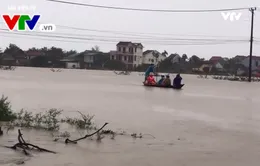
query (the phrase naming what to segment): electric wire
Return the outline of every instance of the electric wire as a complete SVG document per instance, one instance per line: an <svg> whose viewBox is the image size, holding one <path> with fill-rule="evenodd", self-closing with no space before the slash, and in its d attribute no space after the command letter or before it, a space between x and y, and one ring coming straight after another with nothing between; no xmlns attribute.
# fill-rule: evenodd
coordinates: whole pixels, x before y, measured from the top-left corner
<svg viewBox="0 0 260 166"><path fill-rule="evenodd" d="M230 11L247 10L251 7L238 8L234 8L212 9L188 10L174 10L156 9L147 9L135 8L117 7L111 6L97 5L82 3L73 2L69 1L55 0L45 0L48 1L58 3L73 5L89 7L99 8L110 9L119 10L134 11L151 12L160 12L177 13L195 13L212 12Z"/></svg>

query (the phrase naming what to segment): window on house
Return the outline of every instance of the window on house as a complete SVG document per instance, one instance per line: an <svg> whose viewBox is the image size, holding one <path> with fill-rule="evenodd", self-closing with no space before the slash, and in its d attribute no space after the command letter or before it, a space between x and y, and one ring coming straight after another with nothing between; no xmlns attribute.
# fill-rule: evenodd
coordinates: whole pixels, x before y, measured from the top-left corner
<svg viewBox="0 0 260 166"><path fill-rule="evenodd" d="M134 61L138 60L137 59L136 55L135 57L134 55Z"/></svg>
<svg viewBox="0 0 260 166"><path fill-rule="evenodd" d="M137 52L137 48L135 48L135 52Z"/></svg>
<svg viewBox="0 0 260 166"><path fill-rule="evenodd" d="M113 56L112 54L111 59L114 60L114 55Z"/></svg>
<svg viewBox="0 0 260 166"><path fill-rule="evenodd" d="M133 61L133 56L128 56L128 60L129 62Z"/></svg>
<svg viewBox="0 0 260 166"><path fill-rule="evenodd" d="M127 52L126 51L126 48L124 46L123 48L123 53Z"/></svg>
<svg viewBox="0 0 260 166"><path fill-rule="evenodd" d="M118 51L121 52L121 47L118 47Z"/></svg>
<svg viewBox="0 0 260 166"><path fill-rule="evenodd" d="M127 56L124 56L124 60L127 61Z"/></svg>
<svg viewBox="0 0 260 166"><path fill-rule="evenodd" d="M256 60L255 65L258 66L258 61L257 62Z"/></svg>

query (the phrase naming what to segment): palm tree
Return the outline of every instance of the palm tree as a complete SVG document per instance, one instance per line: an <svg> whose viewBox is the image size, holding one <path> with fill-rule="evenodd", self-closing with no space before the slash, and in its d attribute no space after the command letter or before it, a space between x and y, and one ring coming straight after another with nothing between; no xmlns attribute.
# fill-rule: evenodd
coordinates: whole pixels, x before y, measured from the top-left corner
<svg viewBox="0 0 260 166"><path fill-rule="evenodd" d="M161 54L166 57L168 54L168 53L165 49L164 52Z"/></svg>

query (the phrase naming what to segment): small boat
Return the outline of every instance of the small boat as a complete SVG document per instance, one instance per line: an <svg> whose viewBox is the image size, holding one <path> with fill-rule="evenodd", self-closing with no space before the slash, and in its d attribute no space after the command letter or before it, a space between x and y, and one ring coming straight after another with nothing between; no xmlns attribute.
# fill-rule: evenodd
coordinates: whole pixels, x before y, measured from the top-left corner
<svg viewBox="0 0 260 166"><path fill-rule="evenodd" d="M182 89L182 87L186 84L183 84L179 87L171 86L173 85L169 86L155 85L151 85L145 84L143 81L143 85L149 87L153 87L166 88L178 89Z"/></svg>

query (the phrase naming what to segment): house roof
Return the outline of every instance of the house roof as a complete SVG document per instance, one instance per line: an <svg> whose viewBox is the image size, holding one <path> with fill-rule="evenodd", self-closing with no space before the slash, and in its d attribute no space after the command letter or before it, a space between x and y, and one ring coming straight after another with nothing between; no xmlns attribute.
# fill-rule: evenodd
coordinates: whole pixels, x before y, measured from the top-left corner
<svg viewBox="0 0 260 166"><path fill-rule="evenodd" d="M252 56L252 59L259 60L260 60L260 57L258 56ZM251 56L246 56L249 57Z"/></svg>
<svg viewBox="0 0 260 166"><path fill-rule="evenodd" d="M237 56L233 58L238 59L244 60L245 58L249 58L251 56L247 55L249 56L237 55ZM260 60L260 56L254 56L253 54L252 59Z"/></svg>
<svg viewBox="0 0 260 166"><path fill-rule="evenodd" d="M238 55L233 58L243 59L247 57L242 55Z"/></svg>
<svg viewBox="0 0 260 166"><path fill-rule="evenodd" d="M213 56L208 60L211 61L218 61L222 59L224 59L220 56Z"/></svg>
<svg viewBox="0 0 260 166"><path fill-rule="evenodd" d="M143 56L145 56L150 53L152 53L152 55L156 58L158 58L159 54L160 56L161 54L159 51L155 50L145 50L147 51L143 52Z"/></svg>
<svg viewBox="0 0 260 166"><path fill-rule="evenodd" d="M143 45L140 43L133 43L129 41L121 41L116 45L119 46L127 46L132 45L136 47L142 47L143 49Z"/></svg>

